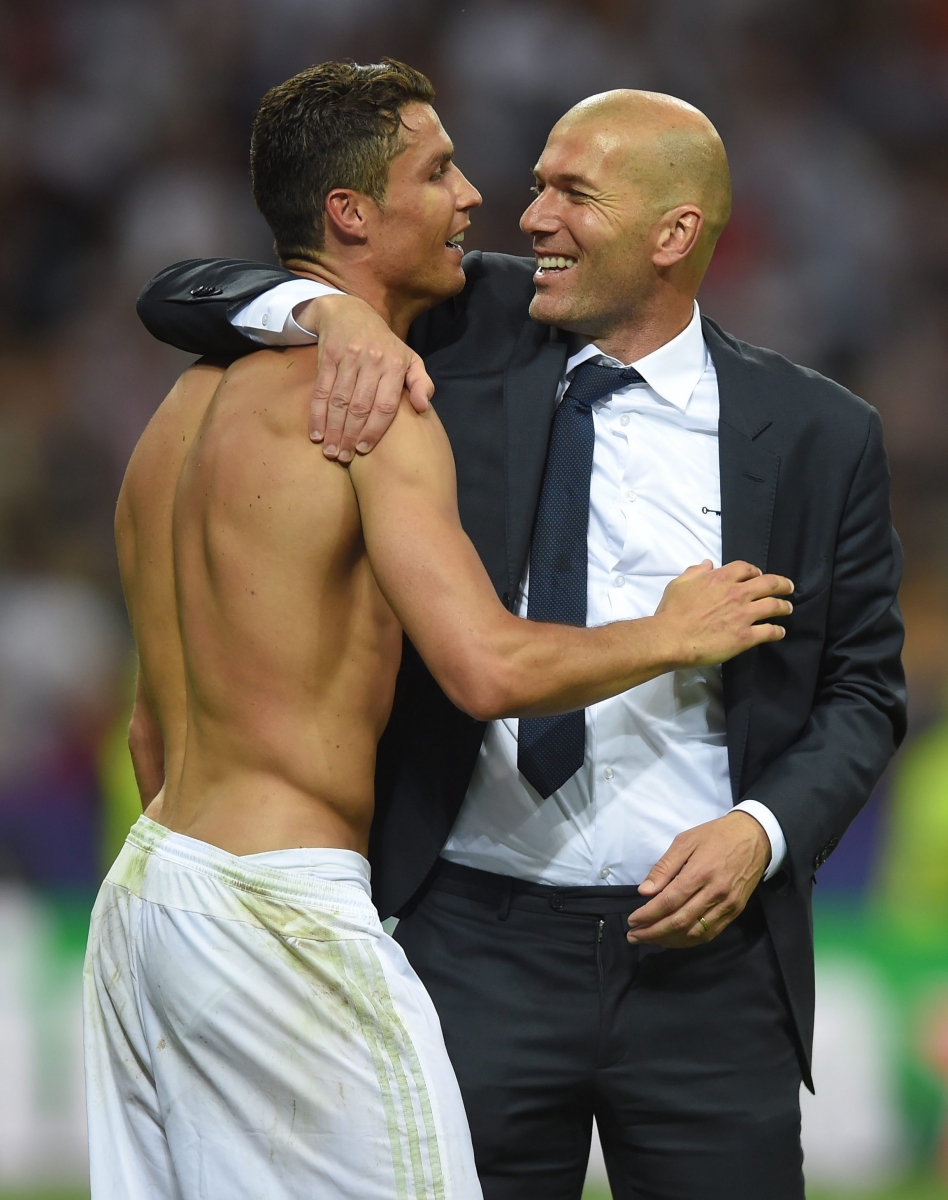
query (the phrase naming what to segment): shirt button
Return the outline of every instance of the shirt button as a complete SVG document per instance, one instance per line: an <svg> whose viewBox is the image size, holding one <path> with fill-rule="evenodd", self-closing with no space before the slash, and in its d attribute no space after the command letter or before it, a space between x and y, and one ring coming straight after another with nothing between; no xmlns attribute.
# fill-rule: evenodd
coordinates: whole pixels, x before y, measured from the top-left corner
<svg viewBox="0 0 948 1200"><path fill-rule="evenodd" d="M268 324L269 316L268 312L264 312L261 319L262 324L265 328Z"/></svg>
<svg viewBox="0 0 948 1200"><path fill-rule="evenodd" d="M637 494L631 490L626 493L626 497L629 502L635 502L637 498Z"/></svg>
<svg viewBox="0 0 948 1200"><path fill-rule="evenodd" d="M603 867L599 873L599 877L604 880L610 877L611 873L610 869L607 867Z"/></svg>
<svg viewBox="0 0 948 1200"><path fill-rule="evenodd" d="M612 780L614 777L614 770L610 767L606 767L603 772L605 780Z"/></svg>
<svg viewBox="0 0 948 1200"><path fill-rule="evenodd" d="M614 581L614 586L618 588L622 588L625 583L625 577L622 575L618 575Z"/></svg>
<svg viewBox="0 0 948 1200"><path fill-rule="evenodd" d="M623 414L620 418L620 423L622 426L626 426L630 423L630 418L628 414Z"/></svg>

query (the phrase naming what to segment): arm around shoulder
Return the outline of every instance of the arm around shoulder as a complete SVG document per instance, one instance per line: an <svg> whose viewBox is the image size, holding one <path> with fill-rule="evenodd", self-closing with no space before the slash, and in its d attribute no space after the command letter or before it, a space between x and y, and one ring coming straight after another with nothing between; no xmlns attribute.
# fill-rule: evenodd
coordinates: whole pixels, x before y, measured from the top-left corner
<svg viewBox="0 0 948 1200"><path fill-rule="evenodd" d="M190 353L222 358L234 358L259 348L259 344L241 333L230 324L230 317L246 302L280 284L298 278L282 268L248 260L198 259L180 262L164 269L146 284L137 301L138 315L149 332L158 339Z"/></svg>

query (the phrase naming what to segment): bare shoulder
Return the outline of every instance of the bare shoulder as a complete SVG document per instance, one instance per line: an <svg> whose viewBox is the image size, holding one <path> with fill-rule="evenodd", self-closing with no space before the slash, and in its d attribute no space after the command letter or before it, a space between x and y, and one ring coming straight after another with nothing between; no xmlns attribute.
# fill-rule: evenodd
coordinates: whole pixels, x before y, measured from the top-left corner
<svg viewBox="0 0 948 1200"><path fill-rule="evenodd" d="M227 365L206 359L201 359L183 372L156 411L141 441L151 440L149 435L167 433L168 427L183 422L189 427L199 422L211 399L229 369Z"/></svg>
<svg viewBox="0 0 948 1200"><path fill-rule="evenodd" d="M318 345L307 346L263 348L233 361L226 369L225 380L228 385L264 387L285 391L296 385L307 370L311 369L314 378L318 360Z"/></svg>
<svg viewBox="0 0 948 1200"><path fill-rule="evenodd" d="M152 476L156 471L161 472L170 459L182 459L203 418L212 399L226 372L227 366L202 359L183 373L153 415L137 444L128 464L123 491L140 481L147 486L153 482Z"/></svg>
<svg viewBox="0 0 948 1200"><path fill-rule="evenodd" d="M355 459L349 467L350 478L358 498L364 522L370 510L376 518L384 509L390 515L408 505L421 505L424 511L456 511L456 479L454 459L447 435L433 408L420 415L404 397L395 419L374 450Z"/></svg>
<svg viewBox="0 0 948 1200"><path fill-rule="evenodd" d="M453 456L449 440L434 408L430 406L424 414L417 413L404 393L394 421L373 451L355 459L350 469L361 471L389 470L395 467L421 467L438 463L450 463L453 470Z"/></svg>
<svg viewBox="0 0 948 1200"><path fill-rule="evenodd" d="M180 466L191 444L216 390L225 374L226 366L201 359L183 373L155 412L138 441L127 466L116 509L116 530L117 534L134 518L138 510L149 507L174 486Z"/></svg>
<svg viewBox="0 0 948 1200"><path fill-rule="evenodd" d="M307 425L299 426L296 420L297 410L302 406L308 407L318 367L318 346L306 346L263 349L238 359L228 367L220 382L219 399L230 411L242 409L260 416L268 414L276 429L284 419L292 423L293 430L308 438Z"/></svg>

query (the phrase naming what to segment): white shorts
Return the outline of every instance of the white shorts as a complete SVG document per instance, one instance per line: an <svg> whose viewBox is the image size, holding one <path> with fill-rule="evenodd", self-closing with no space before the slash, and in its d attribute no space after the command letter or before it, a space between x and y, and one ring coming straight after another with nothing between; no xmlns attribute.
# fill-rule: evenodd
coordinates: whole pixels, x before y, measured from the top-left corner
<svg viewBox="0 0 948 1200"><path fill-rule="evenodd" d="M351 850L307 849L238 857L140 818L99 892L92 919L84 976L85 1047L92 1200L481 1200L465 1113L432 1002L397 944L383 931L370 897L368 862Z"/></svg>

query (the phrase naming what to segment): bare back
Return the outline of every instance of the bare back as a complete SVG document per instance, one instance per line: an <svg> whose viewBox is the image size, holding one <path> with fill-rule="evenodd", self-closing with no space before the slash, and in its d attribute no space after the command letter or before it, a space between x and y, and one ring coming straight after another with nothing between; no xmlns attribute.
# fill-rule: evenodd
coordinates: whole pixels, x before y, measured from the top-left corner
<svg viewBox="0 0 948 1200"><path fill-rule="evenodd" d="M158 820L177 831L242 854L294 846L339 846L365 852L373 808L376 745L390 712L401 647L401 628L378 588L363 543L358 503L347 470L319 455L306 436L314 348L254 353L215 378L206 373L188 397L197 416L192 433L182 432L183 456L172 447L159 413L141 441L123 489L138 525L174 548L152 571L141 548L123 575L146 684L166 740L166 783ZM166 463L168 480L177 484L172 504L137 477L136 466L156 457ZM178 662L157 639L172 620L180 630ZM179 754L180 699L186 695L186 743Z"/></svg>

